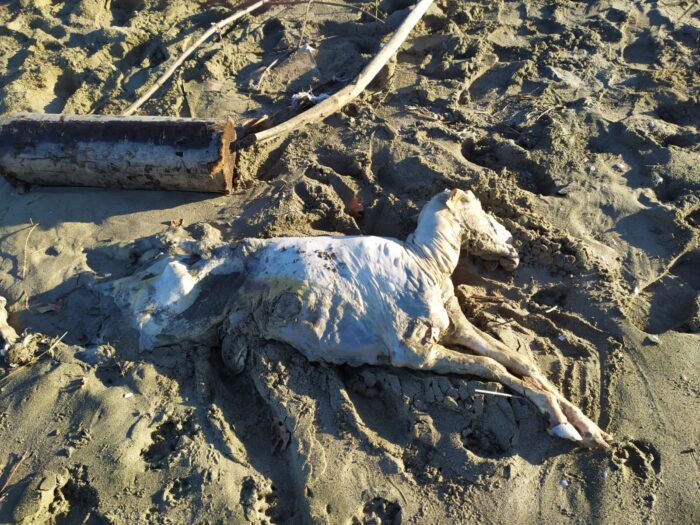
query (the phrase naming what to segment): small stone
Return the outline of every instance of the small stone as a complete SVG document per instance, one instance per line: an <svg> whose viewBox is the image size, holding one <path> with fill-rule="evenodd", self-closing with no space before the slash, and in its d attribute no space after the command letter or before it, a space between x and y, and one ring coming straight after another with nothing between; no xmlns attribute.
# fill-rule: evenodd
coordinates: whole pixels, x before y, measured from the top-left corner
<svg viewBox="0 0 700 525"><path fill-rule="evenodd" d="M123 396L124 399L128 399L132 397L133 397L134 394L131 392L126 392L128 393L124 393Z"/></svg>
<svg viewBox="0 0 700 525"><path fill-rule="evenodd" d="M560 485L565 488L569 486L569 482L565 479L563 479L560 481Z"/></svg>
<svg viewBox="0 0 700 525"><path fill-rule="evenodd" d="M659 344L660 342L660 340L658 336L652 334L647 336L648 341L649 341L653 344Z"/></svg>
<svg viewBox="0 0 700 525"><path fill-rule="evenodd" d="M602 476L605 480L609 476L609 472L608 470L604 470L602 474Z"/></svg>
<svg viewBox="0 0 700 525"><path fill-rule="evenodd" d="M558 337L558 340L564 342L562 341L566 341L566 336L564 334L560 334Z"/></svg>
<svg viewBox="0 0 700 525"><path fill-rule="evenodd" d="M657 128L657 124L655 120L650 120L647 125L647 126L649 130L653 130Z"/></svg>

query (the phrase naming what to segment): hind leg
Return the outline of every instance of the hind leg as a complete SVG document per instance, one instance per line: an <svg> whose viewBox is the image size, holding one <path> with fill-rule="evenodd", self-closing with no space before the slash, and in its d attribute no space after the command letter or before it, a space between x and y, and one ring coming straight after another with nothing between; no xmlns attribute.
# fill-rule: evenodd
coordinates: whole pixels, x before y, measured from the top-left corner
<svg viewBox="0 0 700 525"><path fill-rule="evenodd" d="M552 427L549 432L557 435L571 431L565 426L570 424L582 435L585 443L607 448L611 437L603 431L579 409L564 397L559 391L540 371L534 361L513 351L500 341L480 330L471 324L461 310L456 297L452 296L445 305L454 327L453 332L447 336L446 340L449 344L453 344L465 347L478 355L487 357L499 363L511 372L549 395L548 402L551 406L552 413L561 413L567 416L563 419L551 419Z"/></svg>

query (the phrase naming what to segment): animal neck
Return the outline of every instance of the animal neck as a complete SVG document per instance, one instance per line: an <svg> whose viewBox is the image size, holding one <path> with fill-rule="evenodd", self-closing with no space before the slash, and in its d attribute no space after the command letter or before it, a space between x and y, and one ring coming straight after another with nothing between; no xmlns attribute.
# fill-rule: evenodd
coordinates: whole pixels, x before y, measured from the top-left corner
<svg viewBox="0 0 700 525"><path fill-rule="evenodd" d="M407 239L407 243L419 257L425 265L427 270L436 277L437 282L441 282L453 273L459 261L463 228L461 224L443 202L434 199L426 205L420 215L417 227L414 233Z"/></svg>

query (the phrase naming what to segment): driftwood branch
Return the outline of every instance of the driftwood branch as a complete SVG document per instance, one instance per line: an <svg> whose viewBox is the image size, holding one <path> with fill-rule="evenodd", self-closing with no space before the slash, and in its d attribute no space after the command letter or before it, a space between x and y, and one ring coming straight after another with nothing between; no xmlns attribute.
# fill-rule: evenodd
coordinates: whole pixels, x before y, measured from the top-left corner
<svg viewBox="0 0 700 525"><path fill-rule="evenodd" d="M139 109L174 73L179 66L201 45L213 35L219 32L228 25L270 2L267 0L256 0L245 4L242 8L226 18L214 24L195 41L192 45L188 47L151 87L132 104L121 113L122 117L131 115Z"/></svg>
<svg viewBox="0 0 700 525"><path fill-rule="evenodd" d="M352 83L306 111L274 127L253 134L254 141L259 143L268 141L288 133L312 122L321 120L336 112L358 96L368 86L390 59L398 50L412 30L428 9L434 0L419 0L411 12L389 40L369 64L359 74Z"/></svg>

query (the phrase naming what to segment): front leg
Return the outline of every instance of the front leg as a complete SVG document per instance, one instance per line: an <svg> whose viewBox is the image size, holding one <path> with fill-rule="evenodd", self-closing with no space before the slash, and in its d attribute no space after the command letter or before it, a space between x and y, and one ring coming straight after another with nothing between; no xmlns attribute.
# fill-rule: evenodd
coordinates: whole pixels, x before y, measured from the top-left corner
<svg viewBox="0 0 700 525"><path fill-rule="evenodd" d="M446 340L449 344L456 344L467 348L478 355L491 358L535 388L548 394L548 411L552 414L558 414L563 413L566 417L562 420L558 417L551 418L552 427L549 432L562 438L562 433L568 434L569 430L562 426L565 422L573 425L583 437L585 443L607 448L611 437L603 431L578 408L565 398L559 391L541 372L533 360L515 352L500 341L480 330L469 322L460 307L457 299L454 295L447 301L445 305L453 325L453 331L447 335Z"/></svg>
<svg viewBox="0 0 700 525"><path fill-rule="evenodd" d="M532 402L536 407L550 422L555 430L554 434L558 437L575 441L582 441L582 437L576 429L570 424L553 395L527 379L521 379L511 373L501 364L489 357L466 354L449 349L437 343L430 343L412 351L421 357L404 365L410 368L444 374L454 374L474 376L491 381L499 382L511 390Z"/></svg>

